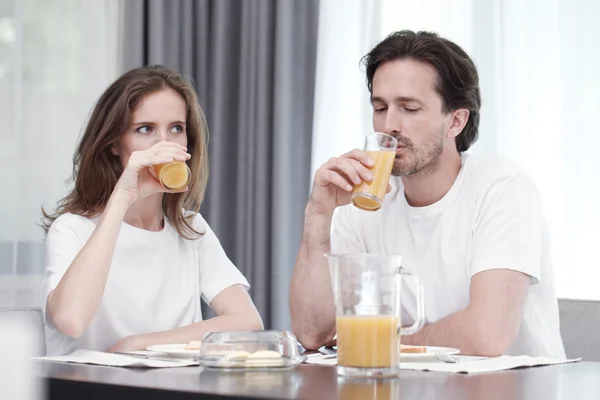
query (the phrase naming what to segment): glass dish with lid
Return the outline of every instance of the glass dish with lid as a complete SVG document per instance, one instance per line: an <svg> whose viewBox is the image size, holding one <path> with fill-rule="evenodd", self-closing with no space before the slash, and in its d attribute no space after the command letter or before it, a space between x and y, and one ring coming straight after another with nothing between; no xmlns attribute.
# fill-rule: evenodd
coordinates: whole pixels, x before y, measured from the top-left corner
<svg viewBox="0 0 600 400"><path fill-rule="evenodd" d="M215 369L225 371L260 371L287 370L295 368L307 358L300 354L299 344L295 336L291 332L271 330L263 331L228 331L207 333L204 337L198 356L199 365L209 369Z"/></svg>

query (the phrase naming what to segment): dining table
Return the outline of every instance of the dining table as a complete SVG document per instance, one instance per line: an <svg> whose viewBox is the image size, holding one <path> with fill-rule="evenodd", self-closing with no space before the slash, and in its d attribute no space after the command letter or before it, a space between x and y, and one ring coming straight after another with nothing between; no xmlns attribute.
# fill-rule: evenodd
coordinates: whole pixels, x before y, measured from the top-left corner
<svg viewBox="0 0 600 400"><path fill-rule="evenodd" d="M130 368L38 361L36 365L36 374L41 379L47 400L64 399L138 399L149 400L170 399L316 399L320 400L341 399L361 400L382 399L406 399L410 400L433 399L458 399L479 400L510 399L547 400L600 399L600 363L586 362L509 370L491 373L471 374L402 370L397 377L390 379L347 379L338 376L335 366L313 365L303 364L292 370L275 372L225 372L206 369L196 366L180 368Z"/></svg>

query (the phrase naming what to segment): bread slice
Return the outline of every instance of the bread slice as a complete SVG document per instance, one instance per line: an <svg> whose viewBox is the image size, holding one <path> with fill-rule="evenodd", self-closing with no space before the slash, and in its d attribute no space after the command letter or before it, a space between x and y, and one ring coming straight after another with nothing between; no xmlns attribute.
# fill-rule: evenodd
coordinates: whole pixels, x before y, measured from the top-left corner
<svg viewBox="0 0 600 400"><path fill-rule="evenodd" d="M248 357L252 354L246 351L232 351L230 352L225 353L225 356L227 360L244 360L248 358Z"/></svg>
<svg viewBox="0 0 600 400"><path fill-rule="evenodd" d="M261 350L255 352L248 356L248 358L254 358L252 359L261 358L281 358L281 356L278 352L270 350Z"/></svg>
<svg viewBox="0 0 600 400"><path fill-rule="evenodd" d="M413 346L401 345L400 353L426 353L427 351L426 347L420 346Z"/></svg>
<svg viewBox="0 0 600 400"><path fill-rule="evenodd" d="M261 350L255 352L248 356L248 358L246 361L246 366L251 367L275 367L283 365L283 360L280 353L275 351L267 350Z"/></svg>
<svg viewBox="0 0 600 400"><path fill-rule="evenodd" d="M189 342L188 342L185 348L185 350L199 350L201 346L201 341L191 341Z"/></svg>

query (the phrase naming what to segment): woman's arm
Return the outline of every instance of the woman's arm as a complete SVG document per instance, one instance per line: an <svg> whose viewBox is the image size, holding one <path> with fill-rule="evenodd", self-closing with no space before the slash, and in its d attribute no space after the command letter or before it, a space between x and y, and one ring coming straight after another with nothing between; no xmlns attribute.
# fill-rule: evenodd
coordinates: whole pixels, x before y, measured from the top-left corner
<svg viewBox="0 0 600 400"><path fill-rule="evenodd" d="M151 345L161 344L184 343L194 340L200 340L206 332L233 330L263 330L262 320L249 295L242 285L233 285L220 292L213 300L210 305L217 314L214 318L189 325L178 329L131 336L122 339L109 350L110 352L144 350Z"/></svg>
<svg viewBox="0 0 600 400"><path fill-rule="evenodd" d="M129 206L127 202L118 195L113 195L108 204L93 233L64 274L56 288L49 293L47 300L47 312L51 318L54 325L60 332L71 337L78 337L82 335L94 316L102 298L122 221Z"/></svg>
<svg viewBox="0 0 600 400"><path fill-rule="evenodd" d="M47 299L46 310L56 328L62 333L71 337L79 337L85 332L97 311L103 295L122 222L129 207L136 201L158 192L171 192L163 188L154 178L140 179L140 171L152 165L178 160L183 161L190 157L185 148L177 144L163 141L145 150L133 152L117 183L93 233L68 268L55 289L50 292Z"/></svg>

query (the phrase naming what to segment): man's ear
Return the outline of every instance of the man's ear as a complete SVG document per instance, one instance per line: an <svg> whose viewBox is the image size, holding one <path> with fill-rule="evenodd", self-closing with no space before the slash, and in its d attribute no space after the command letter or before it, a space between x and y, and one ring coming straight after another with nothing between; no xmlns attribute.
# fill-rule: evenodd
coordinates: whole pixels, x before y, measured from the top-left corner
<svg viewBox="0 0 600 400"><path fill-rule="evenodd" d="M460 134L464 128L467 123L470 114L469 110L465 109L458 109L452 112L452 116L451 123L447 132L447 138L454 138Z"/></svg>

